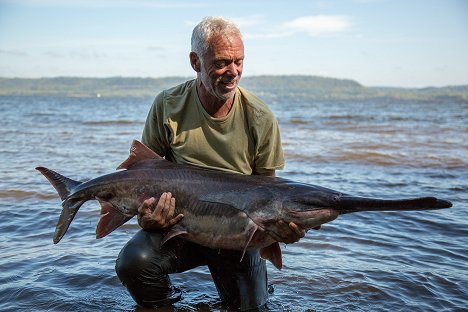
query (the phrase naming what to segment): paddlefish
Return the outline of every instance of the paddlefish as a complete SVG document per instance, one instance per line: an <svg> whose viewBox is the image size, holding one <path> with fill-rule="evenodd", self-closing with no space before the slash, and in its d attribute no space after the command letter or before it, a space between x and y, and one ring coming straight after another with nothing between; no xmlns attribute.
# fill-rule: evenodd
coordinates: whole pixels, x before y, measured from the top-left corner
<svg viewBox="0 0 468 312"><path fill-rule="evenodd" d="M343 214L366 211L421 210L448 208L452 206L452 202L432 197L425 197L405 199L377 199L351 196L325 187L296 182L285 178L256 175L245 175L175 163L166 160L135 139L130 149L130 156L116 169L122 169L85 182L76 181L44 167L36 167L49 181L56 190L62 201L62 210L55 231L53 242L58 243L66 233L79 208L88 200L98 200L101 206L100 217L96 229L96 238L103 238L135 216L139 208L146 199L153 197L158 198L163 192L170 191L177 200L175 216L180 213L185 217L168 231L163 240L162 245L176 236L198 244L212 248L245 251L252 248L260 249L260 255L274 264L280 270L282 266L282 258L279 243L284 241L278 228L280 219L288 225L291 221L306 230L311 229L333 220Z"/></svg>

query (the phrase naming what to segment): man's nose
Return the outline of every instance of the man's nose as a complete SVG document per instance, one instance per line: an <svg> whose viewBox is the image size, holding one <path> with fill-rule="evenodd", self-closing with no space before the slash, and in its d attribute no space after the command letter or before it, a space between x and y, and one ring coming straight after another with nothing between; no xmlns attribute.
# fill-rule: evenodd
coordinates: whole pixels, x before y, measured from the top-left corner
<svg viewBox="0 0 468 312"><path fill-rule="evenodd" d="M238 76L238 75L241 70L238 65L237 65L233 62L229 64L227 68L226 73L230 75L235 77Z"/></svg>

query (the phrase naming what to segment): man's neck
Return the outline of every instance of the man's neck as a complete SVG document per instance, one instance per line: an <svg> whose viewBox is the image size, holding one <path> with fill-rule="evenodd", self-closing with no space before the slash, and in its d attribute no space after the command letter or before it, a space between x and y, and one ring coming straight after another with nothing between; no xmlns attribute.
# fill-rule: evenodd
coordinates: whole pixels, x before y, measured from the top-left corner
<svg viewBox="0 0 468 312"><path fill-rule="evenodd" d="M221 118L227 116L231 109L233 105L234 101L234 96L226 100L221 100L215 97L210 94L202 87L200 87L197 80L197 93L200 101L203 107L207 113L211 116L215 118Z"/></svg>

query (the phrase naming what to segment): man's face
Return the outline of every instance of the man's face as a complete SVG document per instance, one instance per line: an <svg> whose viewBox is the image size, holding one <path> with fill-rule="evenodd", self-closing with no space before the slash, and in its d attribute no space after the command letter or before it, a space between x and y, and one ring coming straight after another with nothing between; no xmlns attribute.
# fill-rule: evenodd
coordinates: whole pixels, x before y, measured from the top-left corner
<svg viewBox="0 0 468 312"><path fill-rule="evenodd" d="M244 47L241 38L237 36L223 36L219 34L214 34L209 43L210 47L203 57L199 74L204 88L209 94L222 101L226 101L234 96L242 74L244 55Z"/></svg>

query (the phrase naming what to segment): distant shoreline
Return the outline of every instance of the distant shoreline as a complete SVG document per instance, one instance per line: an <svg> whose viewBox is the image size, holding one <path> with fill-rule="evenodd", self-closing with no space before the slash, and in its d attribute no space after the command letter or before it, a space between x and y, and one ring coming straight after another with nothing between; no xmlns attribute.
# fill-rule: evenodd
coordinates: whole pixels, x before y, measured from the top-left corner
<svg viewBox="0 0 468 312"><path fill-rule="evenodd" d="M242 86L269 100L280 100L285 98L296 101L338 101L389 100L420 101L442 101L468 102L468 85L437 87L415 88L379 87L366 87L353 80L322 77L317 76L285 75L277 76L269 75L251 76L243 78L241 82ZM141 97L154 96L161 91L193 78L194 77L175 77L153 78L127 77L91 78L79 77L27 78L0 78L0 96L56 96L79 97Z"/></svg>

